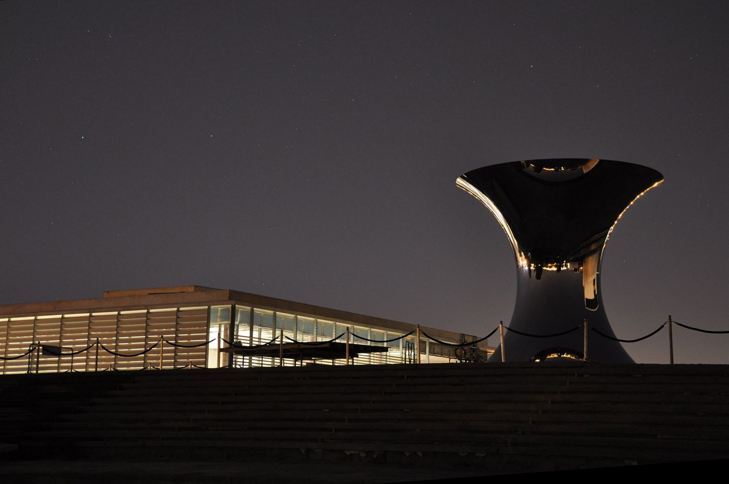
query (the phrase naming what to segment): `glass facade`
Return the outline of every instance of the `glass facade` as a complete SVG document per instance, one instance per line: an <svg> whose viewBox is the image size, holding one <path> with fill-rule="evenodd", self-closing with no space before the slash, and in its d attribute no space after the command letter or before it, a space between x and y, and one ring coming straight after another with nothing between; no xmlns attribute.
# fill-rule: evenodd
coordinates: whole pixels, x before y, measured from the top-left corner
<svg viewBox="0 0 729 484"><path fill-rule="evenodd" d="M282 312L237 305L233 325L234 342L229 340L231 306L211 306L210 311L210 328L207 364L211 369L231 365L228 355L219 351L229 345L226 341L238 343L244 346L265 345L281 335L283 330L284 343L328 341L338 337L337 342L345 342L348 328L350 333L350 344L358 344L387 347L387 352L363 354L353 359L354 365L415 363L417 359L416 335L400 338L407 333L374 328L326 319L320 319L288 312ZM458 361L452 347L438 344L421 338L420 351L421 363L445 363ZM279 357L236 356L233 359L232 366L239 368L264 367L280 366ZM330 365L346 365L345 359L318 359L315 364ZM284 359L284 366L293 366L297 363L292 359Z"/></svg>

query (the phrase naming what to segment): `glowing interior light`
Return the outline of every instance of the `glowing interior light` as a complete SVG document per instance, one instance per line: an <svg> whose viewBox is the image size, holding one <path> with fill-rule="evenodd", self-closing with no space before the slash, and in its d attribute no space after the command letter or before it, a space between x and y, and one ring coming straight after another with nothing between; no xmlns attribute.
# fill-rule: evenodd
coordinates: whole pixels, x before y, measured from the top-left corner
<svg viewBox="0 0 729 484"><path fill-rule="evenodd" d="M565 358L577 360L582 359L570 353L564 352L555 352L557 353L552 353L546 356L544 359L563 358Z"/></svg>

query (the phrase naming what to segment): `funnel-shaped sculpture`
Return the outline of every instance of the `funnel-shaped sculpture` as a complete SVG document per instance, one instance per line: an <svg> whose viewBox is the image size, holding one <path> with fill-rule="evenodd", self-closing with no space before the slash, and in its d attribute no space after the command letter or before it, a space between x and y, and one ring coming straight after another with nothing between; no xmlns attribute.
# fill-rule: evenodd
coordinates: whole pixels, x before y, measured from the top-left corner
<svg viewBox="0 0 729 484"><path fill-rule="evenodd" d="M569 332L560 336L540 338L521 335L513 331L506 331L504 344L507 361L540 360L553 355L583 357L584 334L582 330L568 331L588 321L588 326L610 337L615 337L606 315L601 298L600 269L603 250L612 230L627 208L648 190L663 181L662 175L655 170L639 165L616 161L592 159L556 159L513 162L489 166L468 172L457 179L458 186L482 202L495 216L508 237L515 254L517 266L517 295L515 309L508 328L532 335L552 335ZM588 360L615 363L634 363L619 342L589 331ZM490 359L501 361L500 346Z"/></svg>

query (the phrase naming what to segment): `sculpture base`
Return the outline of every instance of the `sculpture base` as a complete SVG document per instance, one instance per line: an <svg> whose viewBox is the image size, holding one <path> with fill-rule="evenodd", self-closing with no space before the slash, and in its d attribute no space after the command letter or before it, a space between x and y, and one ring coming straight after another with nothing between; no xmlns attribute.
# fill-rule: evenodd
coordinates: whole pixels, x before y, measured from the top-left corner
<svg viewBox="0 0 729 484"><path fill-rule="evenodd" d="M541 360L554 353L562 353L566 356L582 359L584 352L584 321L588 321L588 360L607 363L625 364L634 363L621 344L611 339L615 337L603 307L601 297L598 293L590 306L596 309L591 310L586 307L582 273L567 271L543 271L537 280L535 273L519 267L517 281L517 299L513 316L508 328L533 336L527 336L505 329L506 361L523 362ZM501 348L500 346L488 361L501 361ZM552 337L536 337L566 332L568 333ZM595 329L608 337L603 336L590 328Z"/></svg>

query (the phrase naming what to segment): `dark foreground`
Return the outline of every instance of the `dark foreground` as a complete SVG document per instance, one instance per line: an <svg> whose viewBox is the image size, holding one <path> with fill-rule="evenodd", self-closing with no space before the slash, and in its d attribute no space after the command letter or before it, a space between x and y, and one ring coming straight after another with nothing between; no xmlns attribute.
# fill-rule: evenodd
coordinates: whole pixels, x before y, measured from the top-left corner
<svg viewBox="0 0 729 484"><path fill-rule="evenodd" d="M580 363L368 366L235 370L193 370L0 376L0 444L0 481L4 483L137 482L141 483L234 482L401 482L525 472L549 472L582 469L649 469L652 464L699 463L729 458L729 367L721 365L603 365Z"/></svg>

